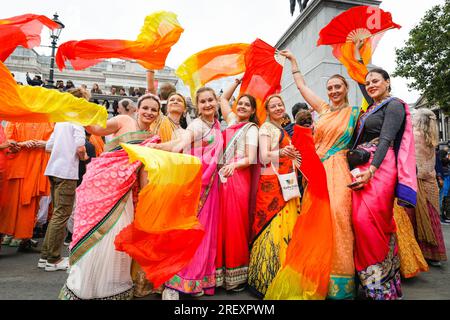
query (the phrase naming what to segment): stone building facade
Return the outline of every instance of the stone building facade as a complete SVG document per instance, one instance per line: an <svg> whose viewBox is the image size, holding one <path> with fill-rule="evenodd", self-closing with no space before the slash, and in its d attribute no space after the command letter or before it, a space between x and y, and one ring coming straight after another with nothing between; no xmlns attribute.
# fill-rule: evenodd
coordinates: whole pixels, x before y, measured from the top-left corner
<svg viewBox="0 0 450 320"><path fill-rule="evenodd" d="M68 62L67 68L60 72L55 65L54 81L61 80L66 81L71 80L75 86L79 86L83 84L87 85L88 89L91 89L93 84L97 83L102 91L109 93L112 87L116 87L118 93L120 88L124 88L128 95L135 88L139 88L144 91L147 87L146 76L146 69L134 61L129 61L119 60L115 61L111 60L106 60L85 70L75 71ZM26 49L22 47L18 47L8 58L5 63L9 70L15 74L16 80L26 84L26 72L29 72L31 77L36 74L41 75L43 80L48 79L50 68L50 57L38 54L35 50ZM166 82L170 82L179 87L180 82L175 74L175 70L167 66L164 69L155 71L155 80L159 83Z"/></svg>

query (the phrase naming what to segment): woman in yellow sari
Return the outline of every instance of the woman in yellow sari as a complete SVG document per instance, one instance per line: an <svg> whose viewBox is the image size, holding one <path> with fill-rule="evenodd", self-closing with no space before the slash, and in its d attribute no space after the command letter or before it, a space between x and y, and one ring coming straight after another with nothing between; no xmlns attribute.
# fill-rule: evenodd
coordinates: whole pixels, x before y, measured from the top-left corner
<svg viewBox="0 0 450 320"><path fill-rule="evenodd" d="M309 105L319 114L319 118L314 127L314 139L317 153L323 164L326 172L330 201L334 234L334 246L331 276L327 299L351 299L355 297L356 292L354 279L355 275L355 268L353 260L353 246L354 238L352 228L352 190L346 186L351 184L352 180L346 156L359 113L359 107L351 107L348 102L348 84L344 77L337 74L330 77L327 82L327 93L330 100L329 105L311 90L306 84L300 72L296 58L290 51L284 50L280 53L287 57L291 63L293 77L300 92Z"/></svg>
<svg viewBox="0 0 450 320"><path fill-rule="evenodd" d="M394 204L394 218L396 226L396 235L398 243L398 253L400 261L400 273L403 278L411 278L416 276L421 272L429 272L429 267L416 240L412 223L404 207L399 206L396 201Z"/></svg>
<svg viewBox="0 0 450 320"><path fill-rule="evenodd" d="M269 120L261 126L259 132L260 162L262 163L261 174L258 184L256 199L256 207L251 230L252 238L248 277L249 289L260 297L263 297L285 259L287 247L300 211L300 203L299 198L294 198L286 202L283 197L281 187L274 169L280 174L286 174L295 170L294 164L299 157L299 153L290 143L291 141L288 134L280 125L284 120L285 107L282 98L278 95L272 95L266 100L265 105Z"/></svg>
<svg viewBox="0 0 450 320"><path fill-rule="evenodd" d="M170 141L179 138L180 134L183 130L180 125L180 121L183 114L187 109L187 105L184 96L178 93L174 92L169 95L167 102L167 117L160 110L159 116L151 126L150 129L151 132L160 136L162 143Z"/></svg>

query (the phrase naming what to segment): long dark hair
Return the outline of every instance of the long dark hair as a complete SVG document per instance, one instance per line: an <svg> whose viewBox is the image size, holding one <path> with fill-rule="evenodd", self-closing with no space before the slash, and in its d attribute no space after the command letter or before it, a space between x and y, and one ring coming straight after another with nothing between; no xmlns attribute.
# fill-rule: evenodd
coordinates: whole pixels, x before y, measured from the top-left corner
<svg viewBox="0 0 450 320"><path fill-rule="evenodd" d="M259 126L259 122L258 118L256 114L257 108L257 104L256 100L252 95L248 94L243 94L237 99L237 103L244 97L248 98L252 109L255 112L250 116L249 121L256 124L258 126Z"/></svg>

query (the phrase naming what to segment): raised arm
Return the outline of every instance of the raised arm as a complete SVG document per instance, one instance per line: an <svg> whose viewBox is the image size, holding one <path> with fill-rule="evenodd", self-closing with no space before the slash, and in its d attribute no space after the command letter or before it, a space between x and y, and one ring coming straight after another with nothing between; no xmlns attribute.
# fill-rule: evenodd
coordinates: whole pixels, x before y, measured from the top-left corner
<svg viewBox="0 0 450 320"><path fill-rule="evenodd" d="M223 118L228 122L227 119L228 119L228 115L232 112L229 102L234 92L241 82L241 80L237 79L235 79L234 83L228 88L226 90L221 96L220 99L220 106Z"/></svg>
<svg viewBox="0 0 450 320"><path fill-rule="evenodd" d="M298 89L303 97L310 106L316 111L320 114L322 111L322 106L327 103L312 91L307 85L302 75L299 70L298 64L296 59L292 52L288 50L283 50L279 52L281 55L286 57L291 63L293 77Z"/></svg>
<svg viewBox="0 0 450 320"><path fill-rule="evenodd" d="M194 139L194 135L192 131L190 130L184 130L180 138L169 141L164 143L154 144L150 145L150 147L161 150L178 153L181 152L188 146L192 143Z"/></svg>
<svg viewBox="0 0 450 320"><path fill-rule="evenodd" d="M354 52L354 56L357 62L364 65L364 62L360 54L360 51L364 43L363 40L359 39L354 42L355 46ZM357 82L363 96L369 105L373 104L373 100L368 94L365 87L365 84L360 84L362 83Z"/></svg>
<svg viewBox="0 0 450 320"><path fill-rule="evenodd" d="M156 90L157 91L154 84L154 77L155 71L153 70L147 70L147 88L148 92L156 95L157 94Z"/></svg>
<svg viewBox="0 0 450 320"><path fill-rule="evenodd" d="M121 117L120 115L107 120L106 128L96 125L86 126L85 128L88 133L93 134L99 136L106 136L112 134L116 132L120 129L120 123L117 118L117 117Z"/></svg>

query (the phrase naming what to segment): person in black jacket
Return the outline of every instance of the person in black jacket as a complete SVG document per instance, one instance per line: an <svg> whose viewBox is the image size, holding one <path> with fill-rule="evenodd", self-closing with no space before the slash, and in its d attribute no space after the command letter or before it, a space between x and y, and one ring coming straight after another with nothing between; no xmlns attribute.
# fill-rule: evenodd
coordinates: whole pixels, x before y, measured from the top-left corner
<svg viewBox="0 0 450 320"><path fill-rule="evenodd" d="M42 80L41 76L37 75L35 75L33 79L31 79L27 71L26 75L26 79L28 84L32 86L41 86L45 83Z"/></svg>

